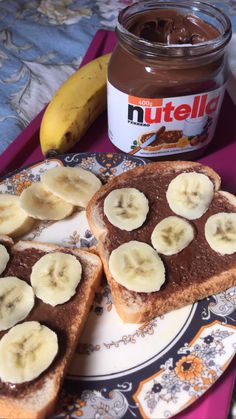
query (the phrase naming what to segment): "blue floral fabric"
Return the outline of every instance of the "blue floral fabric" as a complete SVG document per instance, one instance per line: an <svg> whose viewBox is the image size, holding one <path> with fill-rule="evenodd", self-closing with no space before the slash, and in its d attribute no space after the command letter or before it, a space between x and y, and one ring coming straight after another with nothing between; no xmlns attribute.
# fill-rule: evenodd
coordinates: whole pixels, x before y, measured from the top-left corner
<svg viewBox="0 0 236 419"><path fill-rule="evenodd" d="M10 143L38 113L51 98L59 86L79 65L96 31L101 28L113 29L116 24L117 15L120 10L134 1L130 0L25 0L0 0L0 155ZM236 0L214 1L213 3L225 11L231 17L234 29L236 33Z"/></svg>

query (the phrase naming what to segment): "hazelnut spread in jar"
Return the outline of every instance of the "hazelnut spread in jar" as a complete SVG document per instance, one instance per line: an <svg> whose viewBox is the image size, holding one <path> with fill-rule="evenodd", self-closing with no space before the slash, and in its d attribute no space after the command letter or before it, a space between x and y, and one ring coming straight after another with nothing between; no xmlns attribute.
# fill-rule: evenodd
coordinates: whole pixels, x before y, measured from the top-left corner
<svg viewBox="0 0 236 419"><path fill-rule="evenodd" d="M227 74L226 46L231 38L231 26L229 18L215 7L203 2L182 0L174 1L167 0L161 1L148 0L135 3L120 12L116 30L118 38L118 43L112 55L108 69L108 126L110 140L117 148L127 153L154 159L163 158L196 158L204 151L213 137L224 93Z"/></svg>

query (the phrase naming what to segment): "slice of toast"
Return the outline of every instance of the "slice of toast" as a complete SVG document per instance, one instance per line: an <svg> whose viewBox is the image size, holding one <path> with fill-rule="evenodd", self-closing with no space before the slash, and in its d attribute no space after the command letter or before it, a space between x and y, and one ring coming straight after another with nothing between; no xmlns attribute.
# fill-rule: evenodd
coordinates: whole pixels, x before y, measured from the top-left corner
<svg viewBox="0 0 236 419"><path fill-rule="evenodd" d="M236 212L236 198L231 194L219 190L221 181L219 175L210 168L197 163L175 161L177 162L163 162L151 163L128 171L114 178L97 192L91 200L87 208L87 217L92 231L98 241L98 250L103 263L107 279L111 289L113 300L118 313L125 322L139 323L146 322L156 316L195 302L208 296L222 291L236 284L236 254L222 256L211 249L205 239L204 230L205 223L209 216L219 212ZM166 191L171 180L180 173L194 171L202 173L208 176L213 183L215 192L211 205L204 215L199 219L191 221L196 233L194 239L187 248L175 255L169 256L160 255L166 268L166 279L159 292L146 293L130 291L115 281L110 272L108 263L111 252L123 243L135 240L145 242L151 245L151 234L156 224L166 217L174 215L168 204L166 197ZM125 231L111 225L104 213L103 206L105 197L113 190L125 187L132 187L136 188L145 194L149 201L149 212L143 225L139 228L132 231Z"/></svg>
<svg viewBox="0 0 236 419"><path fill-rule="evenodd" d="M16 276L29 282L32 265L42 256L47 253L56 251L69 253L76 256L82 265L82 278L76 289L76 294L66 303L53 307L36 298L34 307L30 313L24 321L38 321L47 326L57 333L59 346L59 350L57 355L52 364L37 378L27 383L12 385L0 381L0 416L5 419L39 419L47 417L53 412L60 387L74 352L93 300L96 289L100 281L102 270L102 265L99 257L89 252L77 249L69 249L50 244L23 241L19 241L17 244L13 245L11 239L0 237L1 243L6 245L10 254L10 259L6 268L1 277L8 276ZM0 338L2 335L7 332L0 332Z"/></svg>

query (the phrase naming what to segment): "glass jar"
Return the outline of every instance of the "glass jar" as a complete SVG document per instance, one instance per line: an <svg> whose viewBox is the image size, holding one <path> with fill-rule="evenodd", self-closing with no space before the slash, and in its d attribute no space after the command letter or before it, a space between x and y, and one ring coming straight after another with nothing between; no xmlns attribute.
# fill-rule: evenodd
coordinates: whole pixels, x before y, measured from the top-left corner
<svg viewBox="0 0 236 419"><path fill-rule="evenodd" d="M226 48L231 36L231 24L229 18L217 8L201 1L169 0L160 1L148 0L136 3L122 10L119 15L116 31L118 39L118 43L112 54L108 69L108 131L111 142L121 151L138 156L155 159L193 159L200 156L213 138L218 117L224 94L228 74Z"/></svg>

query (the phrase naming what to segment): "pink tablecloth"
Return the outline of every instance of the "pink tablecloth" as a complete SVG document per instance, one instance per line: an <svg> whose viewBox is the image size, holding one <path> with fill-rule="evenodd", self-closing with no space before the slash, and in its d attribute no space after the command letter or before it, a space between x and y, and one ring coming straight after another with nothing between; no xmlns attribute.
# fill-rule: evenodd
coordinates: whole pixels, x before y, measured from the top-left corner
<svg viewBox="0 0 236 419"><path fill-rule="evenodd" d="M208 150L207 154L199 161L210 166L214 169L221 175L223 188L231 192L236 193L236 110L228 95L227 94L224 100L215 138ZM175 418L182 419L222 419L227 417L231 399L234 379L236 370L232 362L228 369L213 387L195 403ZM0 175L4 175L14 170L37 161L43 159L39 143L39 129L44 110L43 110L17 138L0 157ZM111 152L116 151L112 144L108 141L106 113L103 113L89 130L82 140L70 152L88 152L92 151L101 152ZM98 56L111 51L116 42L114 33L106 30L99 30L94 38L83 60L83 64Z"/></svg>

